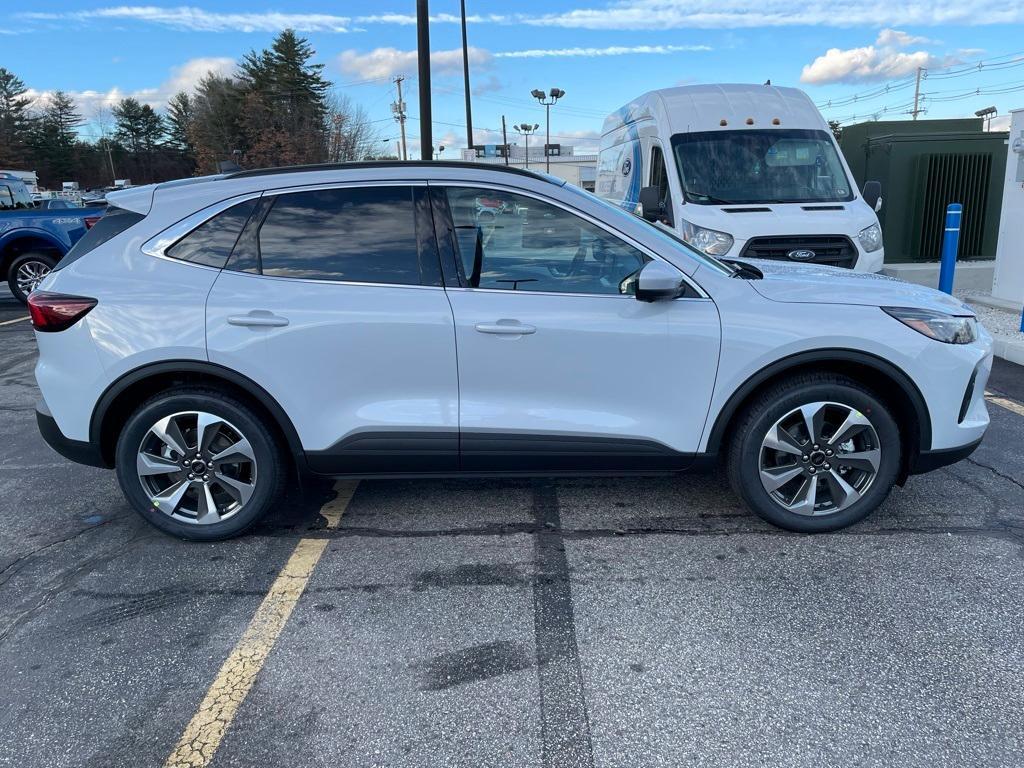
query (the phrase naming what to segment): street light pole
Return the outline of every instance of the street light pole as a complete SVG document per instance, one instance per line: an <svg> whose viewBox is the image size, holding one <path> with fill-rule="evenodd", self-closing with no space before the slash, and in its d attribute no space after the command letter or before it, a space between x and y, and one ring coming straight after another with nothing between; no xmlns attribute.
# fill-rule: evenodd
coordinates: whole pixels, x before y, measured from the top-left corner
<svg viewBox="0 0 1024 768"><path fill-rule="evenodd" d="M465 0L461 0L461 24L464 79L465 102L467 133L467 143L470 150L474 149L471 103L471 97L468 52L467 27L466 11Z"/></svg>
<svg viewBox="0 0 1024 768"><path fill-rule="evenodd" d="M528 170L529 167L529 136L539 128L539 124L534 124L532 125L525 123L512 126L517 132L525 137L525 146L526 154L525 165Z"/></svg>
<svg viewBox="0 0 1024 768"><path fill-rule="evenodd" d="M540 104L544 105L546 109L546 141L545 148L546 172L550 173L550 156L549 152L550 140L550 106L554 105L561 98L565 96L565 91L557 88L551 88L548 94L538 89L531 90L531 95L538 100Z"/></svg>
<svg viewBox="0 0 1024 768"><path fill-rule="evenodd" d="M431 101L429 24L428 0L417 0L416 4L417 16L417 44L418 64L421 159L426 160L432 160L432 124Z"/></svg>

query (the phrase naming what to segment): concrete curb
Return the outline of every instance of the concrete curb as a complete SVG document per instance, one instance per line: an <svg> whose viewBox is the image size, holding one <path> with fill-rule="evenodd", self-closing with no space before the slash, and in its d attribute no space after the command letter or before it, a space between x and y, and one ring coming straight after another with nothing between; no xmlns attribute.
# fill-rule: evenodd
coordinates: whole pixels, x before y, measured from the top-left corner
<svg viewBox="0 0 1024 768"><path fill-rule="evenodd" d="M1017 341L998 338L994 340L994 354L996 356L1019 365L1024 365L1024 340Z"/></svg>

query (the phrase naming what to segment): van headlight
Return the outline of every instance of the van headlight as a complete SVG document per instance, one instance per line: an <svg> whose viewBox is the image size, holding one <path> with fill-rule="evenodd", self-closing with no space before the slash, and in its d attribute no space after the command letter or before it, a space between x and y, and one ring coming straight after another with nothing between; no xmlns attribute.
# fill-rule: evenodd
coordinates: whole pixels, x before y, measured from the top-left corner
<svg viewBox="0 0 1024 768"><path fill-rule="evenodd" d="M879 225L875 223L859 232L858 238L865 252L872 252L881 248L883 244L882 233Z"/></svg>
<svg viewBox="0 0 1024 768"><path fill-rule="evenodd" d="M977 339L977 318L966 316L956 316L929 310L898 307L882 307L883 311L909 327L937 341L953 344L969 344Z"/></svg>
<svg viewBox="0 0 1024 768"><path fill-rule="evenodd" d="M734 239L730 234L701 227L684 219L680 219L682 239L689 245L706 254L714 256L722 256L728 253L734 243Z"/></svg>

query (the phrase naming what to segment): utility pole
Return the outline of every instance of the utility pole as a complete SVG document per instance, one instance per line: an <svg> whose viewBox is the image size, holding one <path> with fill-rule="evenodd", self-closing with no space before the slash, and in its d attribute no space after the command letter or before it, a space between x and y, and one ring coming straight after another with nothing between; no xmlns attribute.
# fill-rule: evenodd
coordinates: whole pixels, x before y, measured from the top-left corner
<svg viewBox="0 0 1024 768"><path fill-rule="evenodd" d="M399 75L393 79L397 87L397 101L392 104L392 110L400 126L401 142L401 158L403 161L407 160L406 139L406 130L405 125L406 119L405 104L402 97L402 84L404 77Z"/></svg>
<svg viewBox="0 0 1024 768"><path fill-rule="evenodd" d="M506 124L506 120L504 115L502 115L502 132L504 149L504 153L505 165L508 166L509 164L509 147L507 135Z"/></svg>
<svg viewBox="0 0 1024 768"><path fill-rule="evenodd" d="M546 142L544 151L546 162L546 172L550 173L550 107L565 95L565 91L557 88L551 88L549 94L545 94L542 90L536 89L531 92L531 95L539 101L546 109Z"/></svg>
<svg viewBox="0 0 1024 768"><path fill-rule="evenodd" d="M911 112L913 120L917 120L918 114L922 111L919 107L920 93L920 88L922 76L924 69L923 67L917 67L916 76L913 110Z"/></svg>
<svg viewBox="0 0 1024 768"><path fill-rule="evenodd" d="M105 139L106 148L112 176L112 185L116 183L116 174L112 157L111 144L110 139Z"/></svg>
<svg viewBox="0 0 1024 768"><path fill-rule="evenodd" d="M473 150L474 146L471 105L471 96L469 72L466 11L465 0L461 0L461 22L464 75L465 106L466 112L467 137L468 149Z"/></svg>
<svg viewBox="0 0 1024 768"><path fill-rule="evenodd" d="M432 160L432 121L431 100L429 16L428 0L417 0L416 4L417 12L417 37L420 137L421 145L421 160Z"/></svg>

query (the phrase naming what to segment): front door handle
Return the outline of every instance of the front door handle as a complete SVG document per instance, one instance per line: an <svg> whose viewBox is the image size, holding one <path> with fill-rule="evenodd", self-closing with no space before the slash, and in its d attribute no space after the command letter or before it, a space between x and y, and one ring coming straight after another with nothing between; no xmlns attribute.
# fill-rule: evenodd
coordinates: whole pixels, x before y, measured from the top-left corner
<svg viewBox="0 0 1024 768"><path fill-rule="evenodd" d="M483 323L475 325L475 329L479 332L489 334L514 335L526 335L536 333L536 328L533 326L522 324L517 321L502 320L495 323Z"/></svg>
<svg viewBox="0 0 1024 768"><path fill-rule="evenodd" d="M233 315L227 317L227 323L234 326L253 327L283 327L289 325L289 320L284 317L275 315L268 311L262 310L255 310L244 315Z"/></svg>

